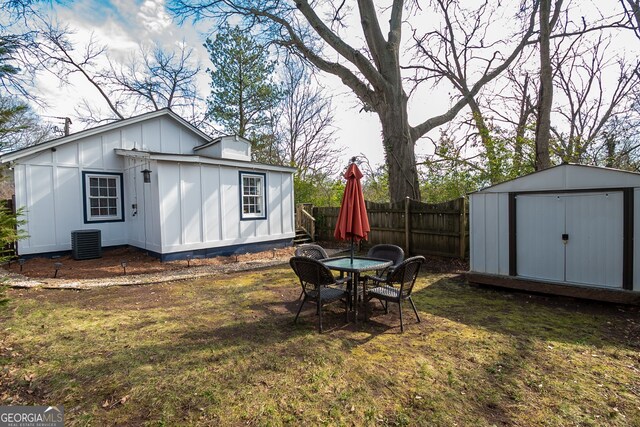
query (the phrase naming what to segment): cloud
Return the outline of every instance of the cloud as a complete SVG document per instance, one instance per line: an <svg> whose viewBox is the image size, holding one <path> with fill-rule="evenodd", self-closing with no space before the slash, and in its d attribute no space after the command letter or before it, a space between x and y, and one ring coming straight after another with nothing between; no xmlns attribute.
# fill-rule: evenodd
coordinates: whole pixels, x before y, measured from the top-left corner
<svg viewBox="0 0 640 427"><path fill-rule="evenodd" d="M170 29L172 25L171 17L167 13L164 0L145 0L142 4L137 15L144 27L151 33L166 35L167 31L170 33Z"/></svg>

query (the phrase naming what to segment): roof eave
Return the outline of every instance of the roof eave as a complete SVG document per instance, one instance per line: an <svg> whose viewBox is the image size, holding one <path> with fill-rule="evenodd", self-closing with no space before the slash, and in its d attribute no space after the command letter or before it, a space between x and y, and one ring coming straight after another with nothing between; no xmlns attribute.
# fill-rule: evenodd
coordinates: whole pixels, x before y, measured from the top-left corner
<svg viewBox="0 0 640 427"><path fill-rule="evenodd" d="M141 122L150 119L163 116L168 115L204 139L210 139L210 137L171 110L168 108L154 111L114 122L93 128L83 130L76 133L36 145L5 154L0 156L0 163L8 163L19 159L25 157L36 154L47 149L51 149L77 140L113 130L121 127Z"/></svg>

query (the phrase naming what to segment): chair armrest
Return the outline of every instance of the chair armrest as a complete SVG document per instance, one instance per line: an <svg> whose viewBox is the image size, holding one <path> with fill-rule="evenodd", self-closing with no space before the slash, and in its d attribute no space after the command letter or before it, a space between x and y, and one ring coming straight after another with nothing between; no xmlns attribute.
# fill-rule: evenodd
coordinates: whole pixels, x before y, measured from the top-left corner
<svg viewBox="0 0 640 427"><path fill-rule="evenodd" d="M388 280L384 277L375 276L365 275L365 276L361 278L364 279L365 282L369 282L370 280L376 283L386 283L387 281Z"/></svg>
<svg viewBox="0 0 640 427"><path fill-rule="evenodd" d="M336 284L337 284L341 285L346 283L350 283L352 279L348 276L347 276L343 278L336 279Z"/></svg>

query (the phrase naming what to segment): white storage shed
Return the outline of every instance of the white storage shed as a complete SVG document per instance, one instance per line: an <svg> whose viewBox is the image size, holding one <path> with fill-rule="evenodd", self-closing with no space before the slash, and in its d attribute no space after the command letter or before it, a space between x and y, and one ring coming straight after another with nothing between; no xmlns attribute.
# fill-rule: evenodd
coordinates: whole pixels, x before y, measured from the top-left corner
<svg viewBox="0 0 640 427"><path fill-rule="evenodd" d="M640 213L640 174L620 170L580 165L564 164L486 188L470 195L470 271L467 276L470 282L503 286L564 295L623 302L640 302Z"/></svg>
<svg viewBox="0 0 640 427"><path fill-rule="evenodd" d="M19 256L48 255L69 251L71 247L71 232L77 230L100 230L102 247L128 245L144 249L165 261L190 256L209 256L258 251L291 245L295 234L293 175L295 168L252 163L250 142L234 135L212 139L167 108L80 132L1 156L0 162L10 164L14 172L16 208L24 208L28 238L17 243Z"/></svg>

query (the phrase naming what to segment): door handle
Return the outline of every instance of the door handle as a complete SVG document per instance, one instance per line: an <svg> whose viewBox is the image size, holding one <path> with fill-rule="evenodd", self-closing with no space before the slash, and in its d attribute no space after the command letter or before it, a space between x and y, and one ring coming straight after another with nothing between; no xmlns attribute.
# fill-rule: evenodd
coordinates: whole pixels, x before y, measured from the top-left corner
<svg viewBox="0 0 640 427"><path fill-rule="evenodd" d="M562 234L562 240L564 244L567 244L569 239L569 235L567 234Z"/></svg>

